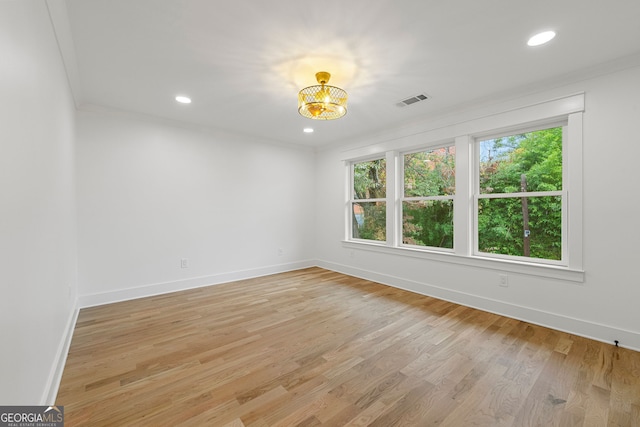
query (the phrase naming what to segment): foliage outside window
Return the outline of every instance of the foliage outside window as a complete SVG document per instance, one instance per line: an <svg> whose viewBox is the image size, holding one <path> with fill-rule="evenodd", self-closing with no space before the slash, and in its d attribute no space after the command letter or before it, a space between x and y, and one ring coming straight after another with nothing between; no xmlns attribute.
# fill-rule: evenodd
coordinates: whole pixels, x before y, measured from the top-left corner
<svg viewBox="0 0 640 427"><path fill-rule="evenodd" d="M455 194L455 147L453 145L426 151L404 154L403 159L403 176L404 180L402 206L402 244L453 249L453 211L454 207L453 198Z"/></svg>
<svg viewBox="0 0 640 427"><path fill-rule="evenodd" d="M353 185L350 203L351 207L351 237L355 239L361 239L379 241L386 241L386 160L382 159L353 163Z"/></svg>
<svg viewBox="0 0 640 427"><path fill-rule="evenodd" d="M562 150L563 127L557 127L491 139L478 141L478 162L477 251L481 253L555 260L562 260L563 159Z"/></svg>

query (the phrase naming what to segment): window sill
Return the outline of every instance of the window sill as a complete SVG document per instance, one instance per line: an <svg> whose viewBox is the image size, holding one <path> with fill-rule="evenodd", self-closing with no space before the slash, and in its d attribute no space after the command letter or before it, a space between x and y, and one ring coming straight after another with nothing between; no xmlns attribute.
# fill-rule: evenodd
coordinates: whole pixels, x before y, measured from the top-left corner
<svg viewBox="0 0 640 427"><path fill-rule="evenodd" d="M474 267L548 278L583 283L585 274L583 270L570 269L562 266L528 263L524 262L489 258L478 256L464 256L452 253L430 251L428 250L403 247L389 247L382 243L376 243L349 241L344 240L341 245L346 248L369 251L397 256L409 257L456 264Z"/></svg>

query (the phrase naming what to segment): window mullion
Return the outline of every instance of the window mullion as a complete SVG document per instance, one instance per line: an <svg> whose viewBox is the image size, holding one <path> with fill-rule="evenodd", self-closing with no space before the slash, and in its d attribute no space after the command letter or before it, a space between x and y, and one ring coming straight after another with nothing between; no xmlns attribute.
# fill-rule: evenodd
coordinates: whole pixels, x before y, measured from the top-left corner
<svg viewBox="0 0 640 427"><path fill-rule="evenodd" d="M398 209L399 191L399 180L398 155L397 151L387 151L386 156L387 173L386 190L386 246L398 247L398 234L396 225L399 217Z"/></svg>
<svg viewBox="0 0 640 427"><path fill-rule="evenodd" d="M562 190L557 191L537 191L527 192L505 193L492 193L478 194L477 197L479 199L488 199L511 198L521 198L525 197L530 198L534 197L557 196L562 196L566 193Z"/></svg>
<svg viewBox="0 0 640 427"><path fill-rule="evenodd" d="M400 198L400 202L407 201L421 201L436 200L440 201L445 200L455 200L455 196L425 196L423 197L404 197Z"/></svg>
<svg viewBox="0 0 640 427"><path fill-rule="evenodd" d="M345 161L345 166L347 171L346 175L345 190L346 197L345 204L345 240L350 240L353 235L353 225L351 219L353 210L354 188L353 190L354 182L354 163Z"/></svg>
<svg viewBox="0 0 640 427"><path fill-rule="evenodd" d="M471 202L471 164L471 138L467 135L455 137L456 162L455 175L454 220L454 253L467 256L471 254L472 217Z"/></svg>

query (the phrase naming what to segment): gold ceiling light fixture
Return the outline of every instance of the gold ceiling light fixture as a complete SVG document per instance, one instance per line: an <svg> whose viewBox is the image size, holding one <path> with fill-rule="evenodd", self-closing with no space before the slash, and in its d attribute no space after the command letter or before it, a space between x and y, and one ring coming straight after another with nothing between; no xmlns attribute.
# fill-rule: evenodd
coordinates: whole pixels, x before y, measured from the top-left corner
<svg viewBox="0 0 640 427"><path fill-rule="evenodd" d="M307 87L301 90L298 95L298 110L301 115L308 118L316 120L330 120L337 119L345 115L347 111L347 102L348 94L342 89L337 87L326 85L331 77L330 73L322 71L315 74L318 84Z"/></svg>

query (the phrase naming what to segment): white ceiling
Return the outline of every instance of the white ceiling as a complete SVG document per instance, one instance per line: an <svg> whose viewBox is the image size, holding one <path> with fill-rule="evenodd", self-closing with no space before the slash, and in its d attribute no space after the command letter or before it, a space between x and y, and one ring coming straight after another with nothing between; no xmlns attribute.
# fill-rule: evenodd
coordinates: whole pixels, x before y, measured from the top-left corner
<svg viewBox="0 0 640 427"><path fill-rule="evenodd" d="M78 107L97 106L146 114L270 140L316 147L362 137L483 102L555 84L583 75L587 70L601 70L624 59L640 57L640 0L325 0L319 3L297 0L65 0L47 0ZM340 120L323 122L306 119L297 114L297 91L315 83L314 73L322 70L332 73L331 84L344 88L350 95L348 114ZM550 44L532 49L525 44L530 36L545 29L554 29L558 35ZM430 100L401 109L396 102L421 92L430 95ZM176 104L174 97L180 94L193 98L191 105ZM303 134L302 129L311 125L316 131L312 135Z"/></svg>

